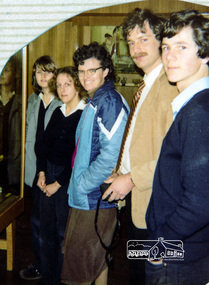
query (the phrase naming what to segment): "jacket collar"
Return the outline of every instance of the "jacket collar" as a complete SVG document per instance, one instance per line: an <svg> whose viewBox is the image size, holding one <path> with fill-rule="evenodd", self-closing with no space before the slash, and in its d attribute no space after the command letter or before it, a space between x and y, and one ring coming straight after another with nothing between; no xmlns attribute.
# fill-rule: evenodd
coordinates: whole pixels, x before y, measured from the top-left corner
<svg viewBox="0 0 209 285"><path fill-rule="evenodd" d="M94 94L92 99L89 98L88 101L88 103L91 99L91 104L94 106L96 106L100 100L104 93L105 92L109 91L111 89L115 89L114 81L112 80L105 82L99 89L98 88Z"/></svg>

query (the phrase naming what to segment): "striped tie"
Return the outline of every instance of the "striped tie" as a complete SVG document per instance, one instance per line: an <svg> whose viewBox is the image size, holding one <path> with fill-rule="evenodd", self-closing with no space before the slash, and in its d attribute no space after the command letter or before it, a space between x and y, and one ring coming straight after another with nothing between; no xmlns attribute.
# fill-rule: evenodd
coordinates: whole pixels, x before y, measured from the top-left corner
<svg viewBox="0 0 209 285"><path fill-rule="evenodd" d="M118 159L117 165L116 167L116 171L118 171L121 165L126 140L130 129L134 114L138 103L142 93L143 88L145 87L145 83L143 79L139 84L138 89L134 97L133 98L130 112L126 125L124 132L122 141L121 146L120 153Z"/></svg>

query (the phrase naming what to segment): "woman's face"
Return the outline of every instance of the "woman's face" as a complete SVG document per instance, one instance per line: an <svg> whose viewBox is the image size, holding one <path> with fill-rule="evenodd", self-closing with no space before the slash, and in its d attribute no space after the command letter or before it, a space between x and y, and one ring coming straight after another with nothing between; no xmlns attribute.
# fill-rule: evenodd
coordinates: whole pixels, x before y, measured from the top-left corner
<svg viewBox="0 0 209 285"><path fill-rule="evenodd" d="M42 67L37 66L36 69L35 75L37 83L42 89L47 88L48 88L48 83L51 79L53 77L53 73L48 71L44 71Z"/></svg>
<svg viewBox="0 0 209 285"><path fill-rule="evenodd" d="M79 96L78 92L75 88L74 82L73 78L69 75L64 73L62 73L57 76L56 84L57 88L57 92L60 99L63 103L67 104L71 103L76 100L77 100Z"/></svg>
<svg viewBox="0 0 209 285"><path fill-rule="evenodd" d="M91 95L92 94L100 87L104 84L105 78L108 74L109 70L107 69L103 70L101 67L101 65L100 61L93 57L92 58L85 60L83 65L79 65L78 68L79 79L82 85L87 92Z"/></svg>
<svg viewBox="0 0 209 285"><path fill-rule="evenodd" d="M4 69L1 75L0 80L0 84L3 85L11 85L13 83L14 77L12 65L11 63L8 63Z"/></svg>

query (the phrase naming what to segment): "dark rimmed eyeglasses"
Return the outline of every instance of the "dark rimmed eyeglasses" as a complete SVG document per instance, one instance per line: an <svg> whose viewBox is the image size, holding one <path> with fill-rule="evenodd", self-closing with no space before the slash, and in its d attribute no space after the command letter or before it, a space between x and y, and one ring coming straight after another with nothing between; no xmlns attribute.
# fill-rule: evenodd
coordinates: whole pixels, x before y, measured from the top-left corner
<svg viewBox="0 0 209 285"><path fill-rule="evenodd" d="M82 77L83 75L84 77L86 73L88 76L93 76L96 72L98 70L102 68L103 67L97 67L99 68L89 69L85 71L83 70L78 70L77 75L78 73L78 76Z"/></svg>

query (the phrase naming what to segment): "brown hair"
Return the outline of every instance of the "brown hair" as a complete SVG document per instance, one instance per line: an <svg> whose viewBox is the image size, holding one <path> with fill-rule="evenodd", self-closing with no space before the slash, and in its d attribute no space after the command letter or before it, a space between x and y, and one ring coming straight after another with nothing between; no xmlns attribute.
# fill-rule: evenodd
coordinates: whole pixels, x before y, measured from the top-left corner
<svg viewBox="0 0 209 285"><path fill-rule="evenodd" d="M67 67L59 68L55 73L55 75L49 83L49 87L52 93L56 94L56 96L58 96L57 91L56 82L58 75L63 74L65 74L71 76L73 80L76 91L78 91L80 99L82 99L86 102L88 98L87 92L86 91L81 84L78 77L76 68L72 66L65 66Z"/></svg>
<svg viewBox="0 0 209 285"><path fill-rule="evenodd" d="M126 41L127 37L132 30L137 26L143 31L144 29L144 25L146 22L148 23L150 28L158 41L161 41L161 35L163 31L165 21L166 20L156 15L151 11L147 9L145 9L135 8L132 12L128 14L122 25L123 31L123 36Z"/></svg>
<svg viewBox="0 0 209 285"><path fill-rule="evenodd" d="M46 55L41 57L36 60L33 66L32 77L32 83L34 91L37 95L42 91L42 88L38 85L36 79L36 75L35 77L37 67L39 67L44 71L53 72L51 73L55 74L57 67L56 63L54 61L51 56Z"/></svg>

